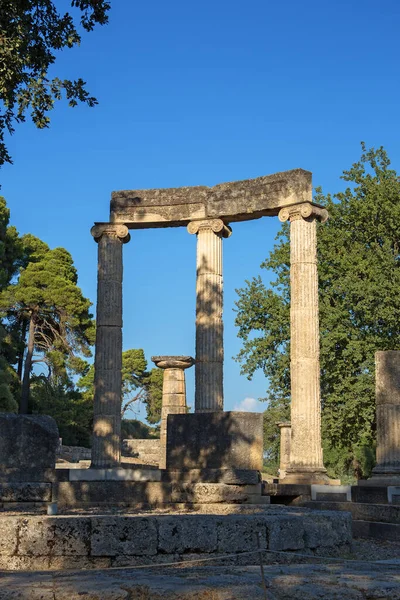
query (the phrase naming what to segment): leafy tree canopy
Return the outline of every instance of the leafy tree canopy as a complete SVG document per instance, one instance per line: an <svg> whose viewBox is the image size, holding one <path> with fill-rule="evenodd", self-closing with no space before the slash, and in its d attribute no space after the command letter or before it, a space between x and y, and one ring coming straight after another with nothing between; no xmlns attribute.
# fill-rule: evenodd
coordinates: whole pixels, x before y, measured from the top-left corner
<svg viewBox="0 0 400 600"><path fill-rule="evenodd" d="M89 94L82 79L72 80L49 77L49 69L56 61L56 52L66 48L71 48L81 43L81 29L90 32L96 24L103 25L107 23L110 3L104 0L71 0L71 6L80 12L80 27L69 12L60 15L53 0L2 0L0 11L0 166L6 162L12 162L4 140L4 132L14 133L14 123L24 122L28 111L34 124L39 128L48 127L50 122L49 114L55 102L65 96L70 106L75 107L79 101L93 107L98 101Z"/></svg>
<svg viewBox="0 0 400 600"><path fill-rule="evenodd" d="M161 370L156 368L147 371L147 363L143 349L131 349L123 352L122 357L122 395L123 393L121 412L123 418L128 410L136 403L141 401L146 405L147 419L152 424L158 423L161 417L162 390L163 374ZM94 365L87 366L87 370L77 383L78 389L80 389L84 398L93 400L94 394Z"/></svg>
<svg viewBox="0 0 400 600"><path fill-rule="evenodd" d="M363 143L361 159L341 176L350 186L344 191L332 196L317 188L314 201L328 208L331 217L327 223L318 225L317 234L318 241L321 360L322 427L326 463L340 476L339 463L342 471L359 469L361 463L370 464L369 454L375 439L374 353L378 350L399 349L400 329L400 256L399 251L400 183L384 149L367 149ZM267 289L260 276L248 281L238 294L236 322L243 345L237 358L242 364L242 372L250 378L257 369L262 369L269 381L267 395L268 407L266 413L267 450L276 460L278 451L278 428L274 431L275 421L289 418L290 390L290 349L289 226L284 224L278 236L278 243L261 267L276 273L275 282Z"/></svg>

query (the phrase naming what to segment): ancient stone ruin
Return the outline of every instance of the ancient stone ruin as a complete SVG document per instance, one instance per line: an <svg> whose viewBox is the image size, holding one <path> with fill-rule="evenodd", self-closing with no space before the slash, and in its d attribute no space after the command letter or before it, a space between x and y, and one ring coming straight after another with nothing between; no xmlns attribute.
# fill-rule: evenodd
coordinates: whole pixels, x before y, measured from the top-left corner
<svg viewBox="0 0 400 600"><path fill-rule="evenodd" d="M111 468L120 463L120 431L122 324L122 246L130 240L129 230L163 227L186 227L189 233L197 236L196 334L195 371L195 413L218 413L224 409L223 381L222 260L222 244L232 233L231 224L267 216L278 216L280 221L290 221L291 259L291 431L290 462L285 469L285 481L289 483L315 483L327 481L322 454L320 426L320 392L318 290L316 247L316 220L323 222L328 218L326 210L312 202L311 172L298 169L255 179L221 184L211 188L203 186L164 189L120 191L112 193L110 222L96 222L91 232L98 245L98 284L95 371L95 414L92 459L92 468Z"/></svg>

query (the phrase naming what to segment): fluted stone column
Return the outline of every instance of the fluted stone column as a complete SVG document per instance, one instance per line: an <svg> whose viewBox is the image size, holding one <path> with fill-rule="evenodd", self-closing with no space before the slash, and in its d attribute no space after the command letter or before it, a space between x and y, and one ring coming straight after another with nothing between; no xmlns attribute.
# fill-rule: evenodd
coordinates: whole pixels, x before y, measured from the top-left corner
<svg viewBox="0 0 400 600"><path fill-rule="evenodd" d="M372 473L371 482L378 479L389 485L399 485L400 481L400 351L380 351L375 353L376 375L376 406L377 428L377 443L376 454L377 464Z"/></svg>
<svg viewBox="0 0 400 600"><path fill-rule="evenodd" d="M318 273L317 268L316 237L316 219L324 221L329 217L326 210L310 203L302 203L281 209L279 219L283 222L290 219L290 274L291 300L290 315L291 337L291 445L290 464L287 468L285 482L299 482L316 483L327 479L326 472L323 463L321 436L320 370L319 357Z"/></svg>
<svg viewBox="0 0 400 600"><path fill-rule="evenodd" d="M223 410L223 323L222 319L223 303L222 252L222 238L231 236L231 230L220 218L189 222L187 229L190 234L197 234L197 270L196 293L196 352L195 375L195 412L211 412Z"/></svg>
<svg viewBox="0 0 400 600"><path fill-rule="evenodd" d="M290 459L291 437L291 422L278 422L277 425L280 429L280 458L279 475L279 479L284 479L286 475L287 470L290 465Z"/></svg>
<svg viewBox="0 0 400 600"><path fill-rule="evenodd" d="M187 413L185 374L184 370L192 366L195 362L193 358L188 356L159 356L150 358L158 367L164 370L162 396L162 403L160 433L160 458L159 469L166 469L167 425L167 419L169 414L183 414Z"/></svg>
<svg viewBox="0 0 400 600"><path fill-rule="evenodd" d="M128 242L130 238L128 228L122 224L101 223L94 226L91 232L98 245L98 272L95 357L94 402L94 414L91 468L105 468L118 465L120 461L120 453L122 382L121 372L122 360L122 244Z"/></svg>

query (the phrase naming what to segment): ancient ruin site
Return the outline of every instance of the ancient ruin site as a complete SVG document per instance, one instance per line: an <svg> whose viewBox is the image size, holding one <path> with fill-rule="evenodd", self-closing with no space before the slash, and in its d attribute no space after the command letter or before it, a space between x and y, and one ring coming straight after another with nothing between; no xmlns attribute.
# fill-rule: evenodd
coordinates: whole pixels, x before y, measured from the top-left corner
<svg viewBox="0 0 400 600"><path fill-rule="evenodd" d="M47 415L0 413L0 599L29 600L122 600L167 598L217 600L257 598L269 600L339 598L359 600L400 598L400 353L394 350L376 352L377 463L371 477L350 485L329 477L324 464L321 437L320 340L316 227L329 219L328 211L313 201L311 172L297 169L261 177L206 187L118 191L112 194L109 220L96 222L90 231L98 249L96 335L94 369L94 417L91 449L61 445L56 421ZM224 410L223 262L222 249L243 221L274 217L290 226L290 420L273 424L281 436L279 478L263 474L263 414ZM195 341L193 356L153 355L152 362L163 374L160 439L121 439L123 288L123 249L137 229L184 227L196 242L196 299ZM188 413L185 374L191 368L195 373L194 411Z"/></svg>

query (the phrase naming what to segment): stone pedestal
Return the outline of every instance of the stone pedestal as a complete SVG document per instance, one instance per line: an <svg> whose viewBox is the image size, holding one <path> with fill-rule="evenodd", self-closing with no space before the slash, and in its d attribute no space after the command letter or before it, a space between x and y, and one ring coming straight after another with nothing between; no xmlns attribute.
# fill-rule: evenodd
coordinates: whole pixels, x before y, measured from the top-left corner
<svg viewBox="0 0 400 600"><path fill-rule="evenodd" d="M223 303L222 258L222 238L230 235L231 231L220 218L211 220L192 221L187 228L190 234L197 234L197 271L196 294L196 354L195 377L195 412L214 412L223 409L223 323L222 319Z"/></svg>
<svg viewBox="0 0 400 600"><path fill-rule="evenodd" d="M371 483L391 485L400 485L400 351L380 351L375 353L376 375L376 406L377 428L377 445L376 454L377 464L372 473Z"/></svg>
<svg viewBox="0 0 400 600"><path fill-rule="evenodd" d="M290 463L286 471L285 483L318 483L328 481L323 463L321 439L321 423L319 343L318 286L316 242L316 218L324 222L328 217L328 211L307 202L280 209L279 218L282 222L290 219L290 270L291 304L290 314L291 324L291 425L292 429Z"/></svg>
<svg viewBox="0 0 400 600"><path fill-rule="evenodd" d="M290 465L291 434L291 422L278 422L277 425L280 429L280 458L279 475L279 479L282 480L285 478L287 469Z"/></svg>
<svg viewBox="0 0 400 600"><path fill-rule="evenodd" d="M168 419L167 454L167 466L169 470L212 469L239 469L260 471L262 467L263 447L263 415L258 413L236 412L225 412L220 411L212 413L203 413L170 415Z"/></svg>
<svg viewBox="0 0 400 600"><path fill-rule="evenodd" d="M128 229L125 225L119 224L104 223L97 224L92 228L91 232L98 245L98 275L96 329L95 364L94 397L94 415L92 453L92 468L105 468L116 466L120 463L120 451L122 384L121 370L122 366L122 245L130 240Z"/></svg>
<svg viewBox="0 0 400 600"><path fill-rule="evenodd" d="M169 414L187 414L185 375L184 370L192 366L195 362L193 358L188 356L158 356L151 359L159 368L164 369L162 399L161 423L160 428L160 458L159 469L166 469L167 424L167 419Z"/></svg>

